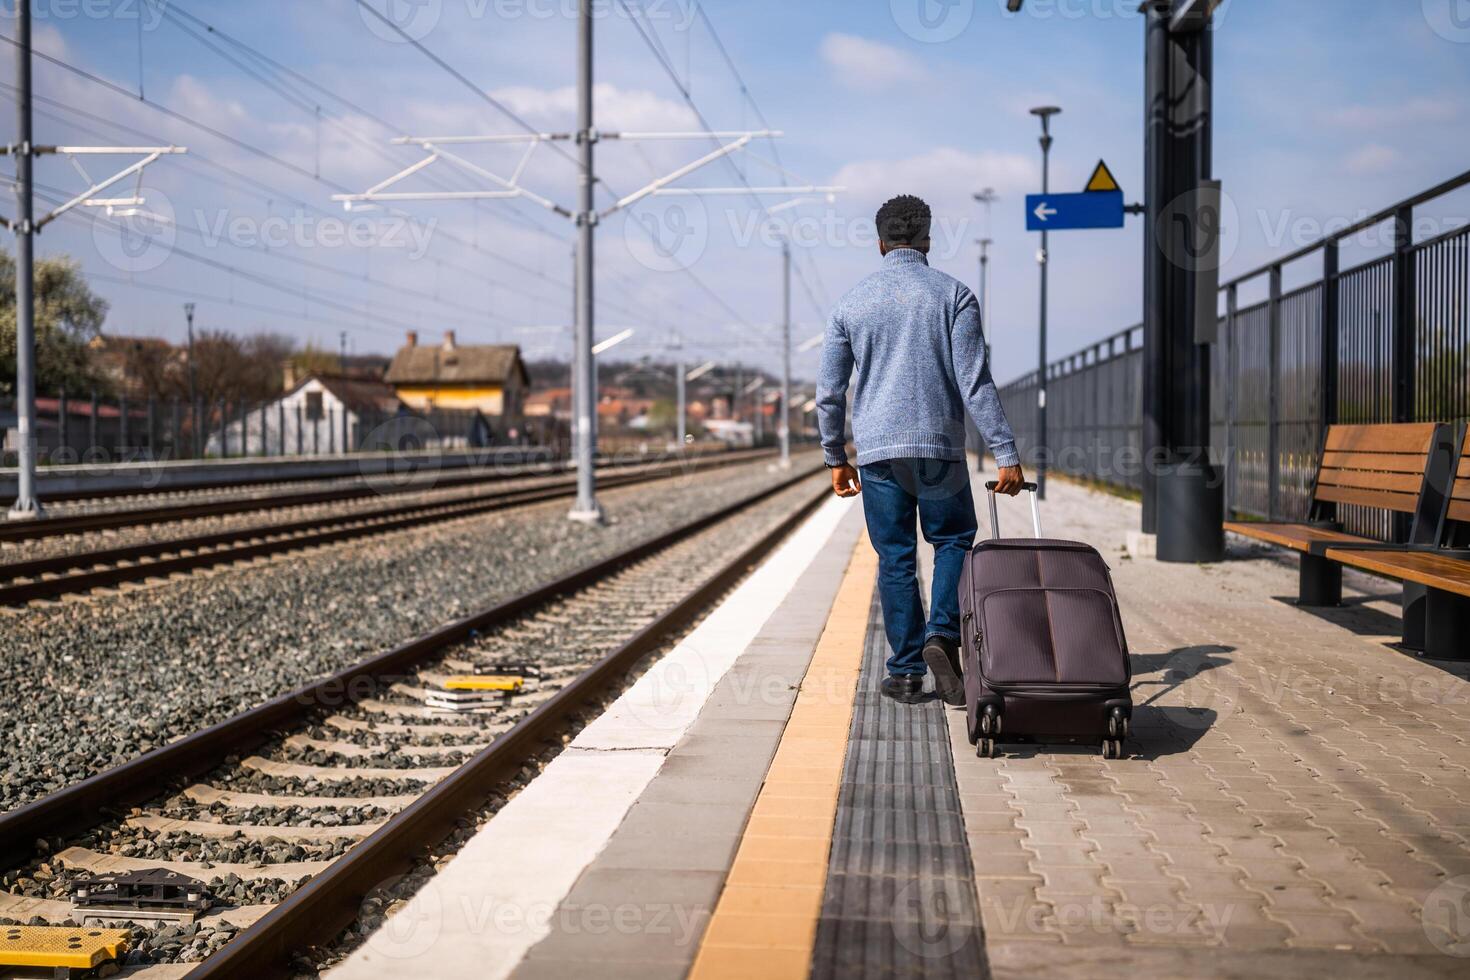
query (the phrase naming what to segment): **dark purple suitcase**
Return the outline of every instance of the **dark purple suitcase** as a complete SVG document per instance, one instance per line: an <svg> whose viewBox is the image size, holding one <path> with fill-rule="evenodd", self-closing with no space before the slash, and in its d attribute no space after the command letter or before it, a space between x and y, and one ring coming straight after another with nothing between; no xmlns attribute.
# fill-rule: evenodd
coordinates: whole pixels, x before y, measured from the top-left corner
<svg viewBox="0 0 1470 980"><path fill-rule="evenodd" d="M965 561L959 588L964 680L969 737L980 755L994 757L998 741L1013 736L1057 736L1068 740L1097 739L1106 758L1120 758L1132 711L1128 650L1109 569L1096 549L1084 543L1042 538L1034 485L1028 483L1037 538L998 538L993 483L989 483L992 538L977 544Z"/></svg>

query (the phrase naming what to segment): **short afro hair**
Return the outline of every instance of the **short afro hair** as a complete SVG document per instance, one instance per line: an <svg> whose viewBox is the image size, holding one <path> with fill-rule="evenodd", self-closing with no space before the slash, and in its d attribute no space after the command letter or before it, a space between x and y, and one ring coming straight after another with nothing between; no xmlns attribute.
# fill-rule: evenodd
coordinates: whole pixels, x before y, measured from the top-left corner
<svg viewBox="0 0 1470 980"><path fill-rule="evenodd" d="M899 195L889 200L881 206L876 215L876 225L880 240L890 246L917 246L925 243L929 240L932 215L929 206L920 198L910 195Z"/></svg>

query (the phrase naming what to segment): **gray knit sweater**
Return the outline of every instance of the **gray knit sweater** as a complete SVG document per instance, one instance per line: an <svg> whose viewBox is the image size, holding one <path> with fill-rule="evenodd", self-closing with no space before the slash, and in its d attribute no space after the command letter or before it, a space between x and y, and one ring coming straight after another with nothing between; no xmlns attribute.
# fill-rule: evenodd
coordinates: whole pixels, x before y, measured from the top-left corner
<svg viewBox="0 0 1470 980"><path fill-rule="evenodd" d="M928 265L926 257L915 249L897 248L885 255L881 269L862 280L838 302L826 330L816 399L822 445L828 467L845 463L846 396L851 378L853 390L853 426L859 465L903 457L963 460L965 445L964 412L969 412L999 466L1015 465L1018 459L1014 438L991 376L976 298L962 283Z"/></svg>

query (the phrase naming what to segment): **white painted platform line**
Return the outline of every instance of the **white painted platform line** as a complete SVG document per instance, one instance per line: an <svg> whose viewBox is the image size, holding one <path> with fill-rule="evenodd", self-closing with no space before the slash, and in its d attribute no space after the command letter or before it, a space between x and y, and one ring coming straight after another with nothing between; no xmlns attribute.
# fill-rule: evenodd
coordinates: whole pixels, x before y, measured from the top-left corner
<svg viewBox="0 0 1470 980"><path fill-rule="evenodd" d="M756 636L830 538L853 502L831 499L809 519L693 631L572 741L546 770L490 820L442 872L347 960L329 973L333 980L415 977L488 979L506 977L531 947L550 933L549 919L585 869L599 853L697 714L716 684Z"/></svg>

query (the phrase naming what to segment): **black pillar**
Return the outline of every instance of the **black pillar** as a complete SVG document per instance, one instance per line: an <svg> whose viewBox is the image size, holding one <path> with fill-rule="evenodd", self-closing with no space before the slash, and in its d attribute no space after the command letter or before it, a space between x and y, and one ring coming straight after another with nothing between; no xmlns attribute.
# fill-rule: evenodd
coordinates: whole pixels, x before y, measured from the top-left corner
<svg viewBox="0 0 1470 980"><path fill-rule="evenodd" d="M1196 323L1217 318L1216 297L1199 297L1195 280L1219 256L1212 240L1219 232L1217 215L1202 213L1200 187L1212 177L1212 28L1208 22L1170 29L1176 4L1168 0L1152 0L1146 6L1146 103L1144 301L1144 384L1143 445L1149 465L1144 482L1143 531L1159 533L1159 556L1169 560L1210 561L1220 557L1223 496L1218 471L1210 461L1210 347L1196 336Z"/></svg>

